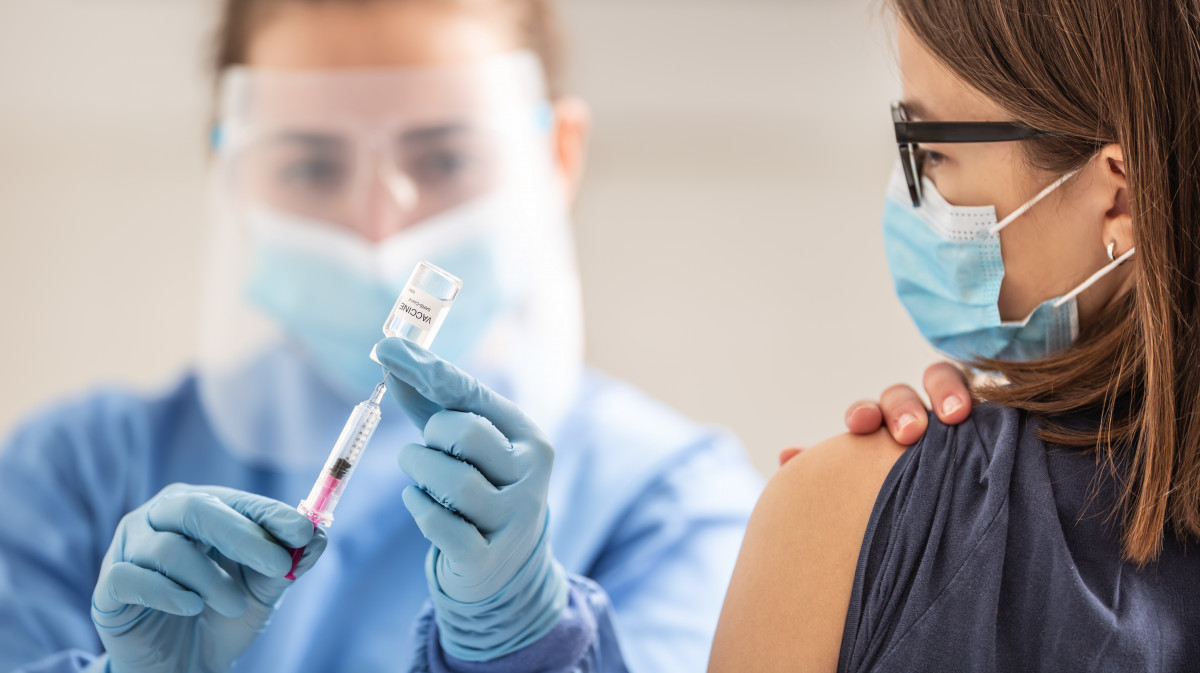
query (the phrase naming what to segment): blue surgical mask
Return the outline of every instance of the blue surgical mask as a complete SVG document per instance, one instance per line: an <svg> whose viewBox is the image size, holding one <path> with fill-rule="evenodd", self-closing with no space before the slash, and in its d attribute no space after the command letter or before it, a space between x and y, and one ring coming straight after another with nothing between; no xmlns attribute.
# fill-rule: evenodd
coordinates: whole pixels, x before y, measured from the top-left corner
<svg viewBox="0 0 1200 673"><path fill-rule="evenodd" d="M398 233L393 239L373 244L333 225L309 221L281 212L259 209L248 216L256 238L254 267L246 290L250 301L274 320L293 343L299 347L323 380L348 401L363 400L383 377L381 367L368 357L373 345L384 336L380 329L417 261L425 259L462 277L465 284L432 349L450 361L460 361L472 350L500 315L512 311L523 291L517 282L505 276L505 242L494 224L492 202L482 202L454 210L418 226L424 230Z"/></svg>
<svg viewBox="0 0 1200 673"><path fill-rule="evenodd" d="M1070 346L1079 335L1077 295L1133 255L1133 248L1067 294L1041 303L1024 321L1002 321L997 303L1005 271L1000 244L1000 231L1068 180L1074 173L1061 177L1002 221L997 221L995 207L953 207L943 198L929 179L923 179L923 202L913 208L901 167L897 166L891 180L883 221L884 243L897 294L924 337L935 347L954 359L965 361L986 358L1014 361L1030 361L1045 358Z"/></svg>
<svg viewBox="0 0 1200 673"><path fill-rule="evenodd" d="M259 246L254 272L247 290L250 300L275 320L293 343L300 348L324 381L346 400L362 399L383 378L379 367L365 355L381 337L377 315L387 315L397 295L387 286L370 280L353 269L302 251L266 243Z"/></svg>

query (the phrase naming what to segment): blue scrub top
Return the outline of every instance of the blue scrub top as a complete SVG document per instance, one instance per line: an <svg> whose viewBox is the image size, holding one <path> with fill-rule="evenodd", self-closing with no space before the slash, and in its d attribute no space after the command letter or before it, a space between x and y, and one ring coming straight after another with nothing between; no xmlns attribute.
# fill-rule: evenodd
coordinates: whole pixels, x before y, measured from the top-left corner
<svg viewBox="0 0 1200 673"><path fill-rule="evenodd" d="M590 371L586 373L573 409L555 435L556 457L550 492L552 549L566 571L593 579L611 600L616 639L630 671L703 671L726 587L761 481L732 435L693 422L626 385ZM145 397L118 390L101 391L51 409L19 428L0 454L0 670L75 671L86 667L102 649L90 618L91 596L103 558L120 518L172 482L223 485L295 503L307 495L316 471L250 465L219 442L199 400L197 377L189 375L164 394ZM419 648L414 626L428 597L423 566L428 544L403 506L400 493L410 482L395 464L397 448L419 436L389 399L384 422L338 507L327 550L316 566L290 589L265 633L237 663L242 670L289 672L342 670L391 671L408 666ZM335 437L349 407L334 404L327 410ZM604 604L603 596L590 596L573 580L573 600L581 604ZM280 427L301 426L305 419L282 418ZM620 661L608 658L602 670L622 670Z"/></svg>

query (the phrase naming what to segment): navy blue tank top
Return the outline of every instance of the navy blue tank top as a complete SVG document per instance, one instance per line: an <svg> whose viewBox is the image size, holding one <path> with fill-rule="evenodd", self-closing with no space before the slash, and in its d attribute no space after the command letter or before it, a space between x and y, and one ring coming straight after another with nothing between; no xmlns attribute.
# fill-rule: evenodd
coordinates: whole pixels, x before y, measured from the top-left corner
<svg viewBox="0 0 1200 673"><path fill-rule="evenodd" d="M976 671L1200 671L1200 548L1190 548L1167 534L1161 559L1141 569L1121 561L1120 517L1110 517L1118 486L1090 454L1045 444L1037 436L1037 422L1022 412L984 404L963 425L948 428L931 416L928 434L899 458L880 491L862 544L841 649L838 671L919 671L929 673Z"/></svg>

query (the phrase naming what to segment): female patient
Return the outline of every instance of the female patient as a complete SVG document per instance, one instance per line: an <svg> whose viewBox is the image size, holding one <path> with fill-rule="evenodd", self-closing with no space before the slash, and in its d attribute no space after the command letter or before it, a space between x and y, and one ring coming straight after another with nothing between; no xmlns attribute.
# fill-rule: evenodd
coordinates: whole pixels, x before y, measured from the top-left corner
<svg viewBox="0 0 1200 673"><path fill-rule="evenodd" d="M1186 670L1200 656L1200 553L1188 548L1200 535L1200 181L1195 170L1200 141L1200 6L1193 0L979 0L893 0L905 101L892 109L901 158L889 189L883 230L898 295L927 339L957 359L1006 378L976 391L989 402L956 429L932 420L923 442L903 453L887 434L831 440L792 459L768 486L753 516L723 611L710 671Z"/></svg>

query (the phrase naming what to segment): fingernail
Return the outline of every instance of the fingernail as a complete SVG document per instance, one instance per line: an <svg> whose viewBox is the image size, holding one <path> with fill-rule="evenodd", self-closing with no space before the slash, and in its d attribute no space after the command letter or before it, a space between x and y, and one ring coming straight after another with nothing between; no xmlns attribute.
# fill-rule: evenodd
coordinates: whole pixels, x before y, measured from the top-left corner
<svg viewBox="0 0 1200 673"><path fill-rule="evenodd" d="M902 431L909 425L917 420L916 414L906 413L899 418L897 425L898 431Z"/></svg>
<svg viewBox="0 0 1200 673"><path fill-rule="evenodd" d="M944 400L942 409L943 415L950 415L957 411L963 407L963 402L961 398L955 395L951 395Z"/></svg>
<svg viewBox="0 0 1200 673"><path fill-rule="evenodd" d="M854 416L862 407L857 405L847 410L845 415L844 422L848 424L850 423Z"/></svg>

